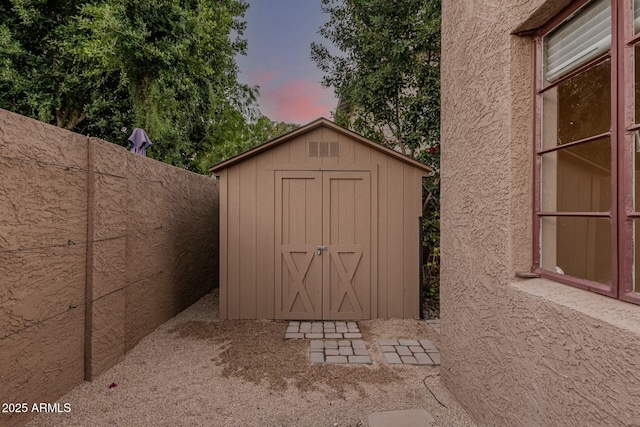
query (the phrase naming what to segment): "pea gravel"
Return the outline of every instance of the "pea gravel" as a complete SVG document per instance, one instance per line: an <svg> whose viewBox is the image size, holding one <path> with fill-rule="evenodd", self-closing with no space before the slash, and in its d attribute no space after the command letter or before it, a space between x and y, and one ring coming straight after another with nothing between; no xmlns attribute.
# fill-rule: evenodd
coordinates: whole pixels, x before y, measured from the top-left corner
<svg viewBox="0 0 640 427"><path fill-rule="evenodd" d="M143 339L118 365L99 376L94 382L81 384L57 402L71 404L71 414L39 414L27 426L277 426L367 426L367 416L373 412L409 409L425 409L433 415L439 426L476 426L440 381L439 367L390 366L385 363L377 345L379 339L429 339L439 346L439 336L421 320L378 320L358 322L372 358L373 365L311 365L308 361L309 340L283 340L287 323L276 321L218 321L218 294L217 289Z"/></svg>

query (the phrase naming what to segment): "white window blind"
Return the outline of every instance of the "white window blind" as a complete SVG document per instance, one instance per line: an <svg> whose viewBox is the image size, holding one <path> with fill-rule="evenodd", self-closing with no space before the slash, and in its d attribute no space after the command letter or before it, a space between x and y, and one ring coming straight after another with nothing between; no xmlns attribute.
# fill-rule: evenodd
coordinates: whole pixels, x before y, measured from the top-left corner
<svg viewBox="0 0 640 427"><path fill-rule="evenodd" d="M608 51L611 45L611 0L597 0L580 10L561 26L545 37L545 77L547 81L551 82L567 74ZM639 4L640 0L633 0Z"/></svg>

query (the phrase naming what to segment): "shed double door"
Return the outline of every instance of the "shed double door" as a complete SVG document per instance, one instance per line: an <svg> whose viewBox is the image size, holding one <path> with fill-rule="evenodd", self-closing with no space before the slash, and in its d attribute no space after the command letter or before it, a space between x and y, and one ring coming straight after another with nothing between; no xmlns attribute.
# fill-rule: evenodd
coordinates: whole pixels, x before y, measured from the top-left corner
<svg viewBox="0 0 640 427"><path fill-rule="evenodd" d="M373 233L371 207L372 192L370 172L314 171L276 171L276 177L275 282L276 318L285 319L370 319L371 279L371 245Z"/></svg>

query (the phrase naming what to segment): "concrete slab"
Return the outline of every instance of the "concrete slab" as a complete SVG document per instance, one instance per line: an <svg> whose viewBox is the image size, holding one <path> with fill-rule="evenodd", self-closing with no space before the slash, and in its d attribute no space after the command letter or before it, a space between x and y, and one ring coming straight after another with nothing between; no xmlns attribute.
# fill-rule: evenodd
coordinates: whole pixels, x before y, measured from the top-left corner
<svg viewBox="0 0 640 427"><path fill-rule="evenodd" d="M427 411L423 409L417 409L413 410L409 410L384 412L371 413L368 418L369 427L436 427L436 422L433 416Z"/></svg>

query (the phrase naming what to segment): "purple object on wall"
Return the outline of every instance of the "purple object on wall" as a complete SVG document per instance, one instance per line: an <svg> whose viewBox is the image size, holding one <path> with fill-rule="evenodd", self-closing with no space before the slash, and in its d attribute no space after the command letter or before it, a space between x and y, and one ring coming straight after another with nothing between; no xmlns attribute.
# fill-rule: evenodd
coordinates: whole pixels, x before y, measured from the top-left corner
<svg viewBox="0 0 640 427"><path fill-rule="evenodd" d="M141 155L146 157L146 150L152 143L144 130L140 128L134 128L132 133L128 140L131 146L130 151Z"/></svg>

